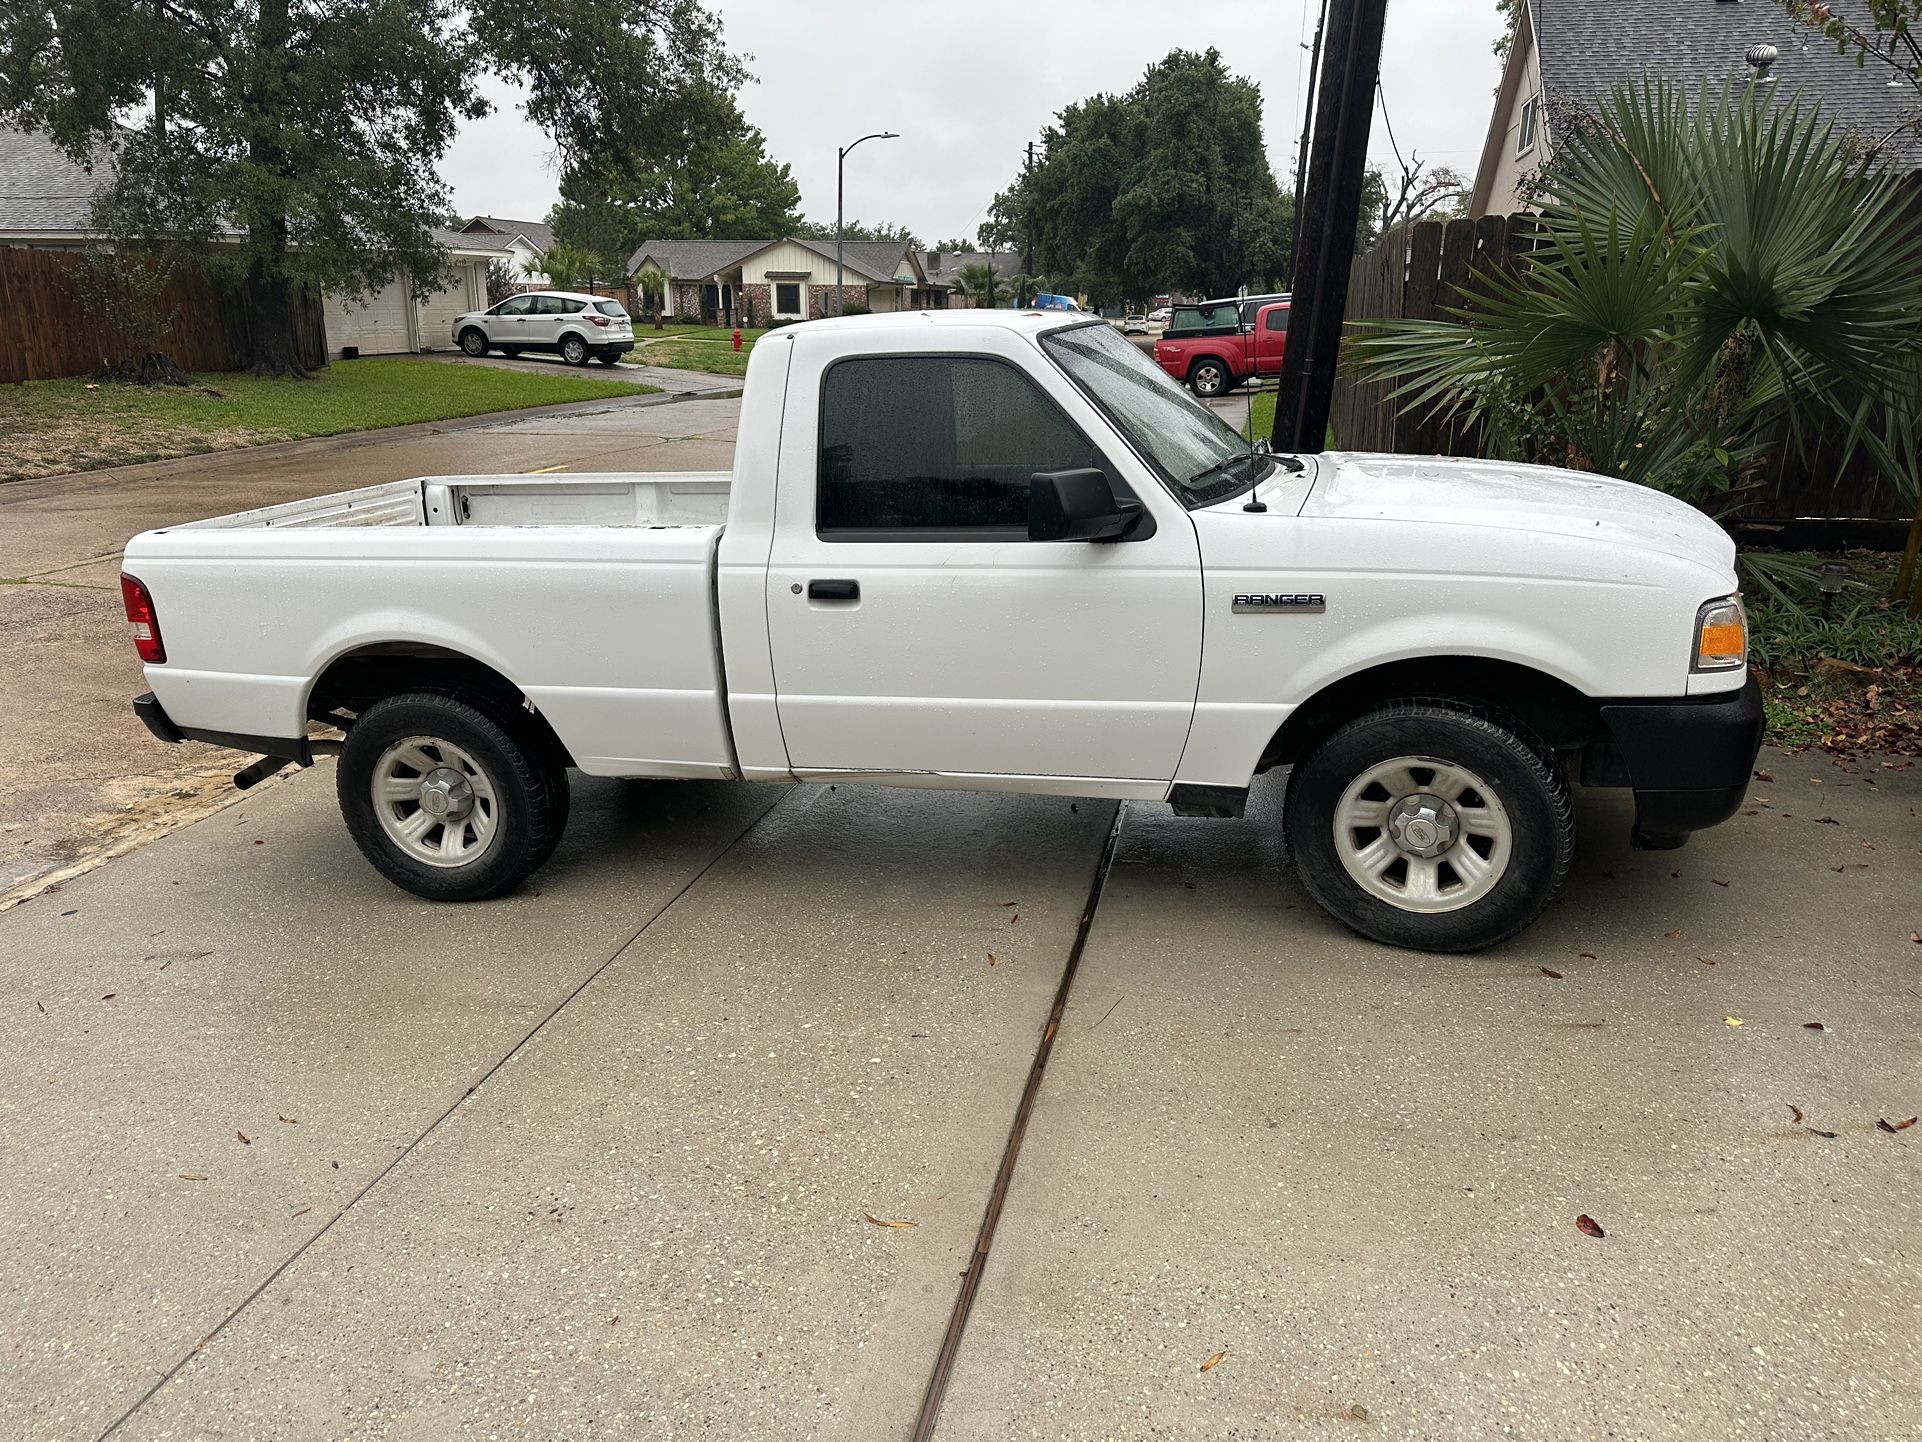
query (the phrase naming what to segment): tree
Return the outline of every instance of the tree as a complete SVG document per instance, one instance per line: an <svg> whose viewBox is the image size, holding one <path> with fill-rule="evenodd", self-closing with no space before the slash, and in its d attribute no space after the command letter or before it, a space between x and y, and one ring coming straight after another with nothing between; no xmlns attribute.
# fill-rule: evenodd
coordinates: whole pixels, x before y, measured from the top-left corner
<svg viewBox="0 0 1922 1442"><path fill-rule="evenodd" d="M846 240L899 242L904 249L928 249L913 232L904 227L888 223L870 225L854 219L845 221L843 233ZM820 222L803 219L791 229L790 234L797 237L832 242L837 235L832 220Z"/></svg>
<svg viewBox="0 0 1922 1442"><path fill-rule="evenodd" d="M573 290L584 284L592 286L607 276L608 268L601 256L582 247L570 245L557 240L539 259L530 259L526 266L530 274L544 274L554 289Z"/></svg>
<svg viewBox="0 0 1922 1442"><path fill-rule="evenodd" d="M654 266L645 266L632 277L633 285L646 301L648 310L652 313L655 330L663 329L668 280L664 272Z"/></svg>
<svg viewBox="0 0 1922 1442"><path fill-rule="evenodd" d="M946 253L973 253L977 251L976 243L964 237L936 241L929 249Z"/></svg>
<svg viewBox="0 0 1922 1442"><path fill-rule="evenodd" d="M503 259L488 260L486 276L486 290L489 306L497 304L514 293L518 283L509 262Z"/></svg>
<svg viewBox="0 0 1922 1442"><path fill-rule="evenodd" d="M1043 157L1008 191L997 197L981 243L1032 248L1036 271L1067 281L1101 305L1173 290L1230 295L1243 285L1265 289L1286 269L1289 208L1275 182L1261 138L1261 96L1255 83L1229 74L1217 51L1175 51L1146 71L1141 81L1125 95L1097 95L1064 109L1043 136Z"/></svg>
<svg viewBox="0 0 1922 1442"><path fill-rule="evenodd" d="M1492 46L1492 50L1497 59L1505 62L1510 52L1521 12L1522 0L1495 0L1496 9L1501 18L1502 28ZM1499 77L1496 85L1499 91Z"/></svg>
<svg viewBox="0 0 1922 1442"><path fill-rule="evenodd" d="M485 73L515 78L526 87L525 113L550 136L563 161L600 154L652 155L700 95L741 78L741 64L723 49L719 22L694 0L225 0L0 0L0 123L45 133L82 164L101 146L111 153L112 173L97 202L97 221L108 234L203 258L238 283L251 321L251 369L261 374L298 374L291 303L307 287L359 295L399 280L422 294L442 279L447 259L427 230L449 207L436 165L460 122L487 112L477 82ZM576 83L582 56L592 57L599 81L587 87Z"/></svg>
<svg viewBox="0 0 1922 1442"><path fill-rule="evenodd" d="M1454 320L1382 322L1350 345L1362 374L1398 381L1397 402L1479 424L1485 454L1596 471L1655 486L1717 512L1739 499L1780 439L1844 427L1863 442L1907 501L1917 504L1916 443L1922 427L1922 232L1910 216L1904 180L1862 160L1819 111L1767 101L1743 83L1692 102L1684 89L1666 82L1616 90L1592 117L1561 130L1554 187L1537 220L1537 244L1511 269L1484 269ZM1779 568L1748 557L1749 577L1781 597Z"/></svg>
<svg viewBox="0 0 1922 1442"><path fill-rule="evenodd" d="M645 241L673 239L759 240L788 235L798 223L799 191L788 166L770 158L762 131L746 122L730 93L709 85L693 98L674 137L658 137L648 154L585 155L562 174L560 201L547 217L558 238L623 262Z"/></svg>
<svg viewBox="0 0 1922 1442"><path fill-rule="evenodd" d="M953 274L953 284L965 295L975 300L978 305L992 307L1016 298L1016 291L1010 280L997 274L989 263L982 261L964 265Z"/></svg>

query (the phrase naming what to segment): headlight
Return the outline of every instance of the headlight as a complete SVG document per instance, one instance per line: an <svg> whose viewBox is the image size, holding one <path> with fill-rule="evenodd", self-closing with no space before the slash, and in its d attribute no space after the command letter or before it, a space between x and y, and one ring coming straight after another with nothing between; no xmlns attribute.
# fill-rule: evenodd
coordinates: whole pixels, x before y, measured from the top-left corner
<svg viewBox="0 0 1922 1442"><path fill-rule="evenodd" d="M1747 630L1745 611L1739 596L1708 602L1698 612L1693 670L1697 672L1715 672L1739 669L1746 665Z"/></svg>

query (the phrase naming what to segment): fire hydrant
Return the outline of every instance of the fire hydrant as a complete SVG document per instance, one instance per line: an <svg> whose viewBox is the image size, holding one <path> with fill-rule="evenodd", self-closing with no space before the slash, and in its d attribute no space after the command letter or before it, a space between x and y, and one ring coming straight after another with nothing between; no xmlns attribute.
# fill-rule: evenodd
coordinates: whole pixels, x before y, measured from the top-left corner
<svg viewBox="0 0 1922 1442"><path fill-rule="evenodd" d="M738 352L742 349L742 331L737 328L732 331L732 347L733 351Z"/></svg>

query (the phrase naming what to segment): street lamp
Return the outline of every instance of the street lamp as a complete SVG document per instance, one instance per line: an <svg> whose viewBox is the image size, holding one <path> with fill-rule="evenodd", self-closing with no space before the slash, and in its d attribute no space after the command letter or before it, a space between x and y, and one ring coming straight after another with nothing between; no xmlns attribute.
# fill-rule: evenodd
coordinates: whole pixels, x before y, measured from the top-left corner
<svg viewBox="0 0 1922 1442"><path fill-rule="evenodd" d="M844 314L843 218L844 166L847 155L860 144L869 139L885 139L900 138L897 132L878 132L866 135L847 145L839 148L837 166L836 276L836 315Z"/></svg>

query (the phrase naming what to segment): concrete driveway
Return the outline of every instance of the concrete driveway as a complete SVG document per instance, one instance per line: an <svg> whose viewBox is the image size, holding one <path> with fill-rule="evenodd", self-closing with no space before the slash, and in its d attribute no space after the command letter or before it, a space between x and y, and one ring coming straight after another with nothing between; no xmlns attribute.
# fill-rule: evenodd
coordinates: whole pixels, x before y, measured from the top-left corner
<svg viewBox="0 0 1922 1442"><path fill-rule="evenodd" d="M1880 1130L1922 1110L1921 770L1768 754L1748 812L1675 855L1631 854L1620 799L1589 796L1569 897L1519 942L1480 958L1419 957L1357 942L1319 917L1282 872L1273 777L1245 822L1179 821L1159 806L870 790L578 781L574 822L555 860L521 893L486 906L431 907L385 885L358 859L334 812L327 763L2 915L0 1149L0 1435L12 1438L911 1438L933 1383L941 1438L1892 1438L1922 1431L1922 1130ZM1019 1109L1058 999L1059 1034L1028 1115ZM1077 971L1062 988L1082 917L1092 916Z"/></svg>
<svg viewBox="0 0 1922 1442"><path fill-rule="evenodd" d="M206 746L157 744L131 715L129 700L145 688L129 641L118 591L119 556L127 539L143 529L410 476L543 470L726 470L731 464L738 400L649 396L311 440L0 486L0 653L8 657L7 685L0 688L0 902L42 879L143 841L232 798L227 779L247 758Z"/></svg>

